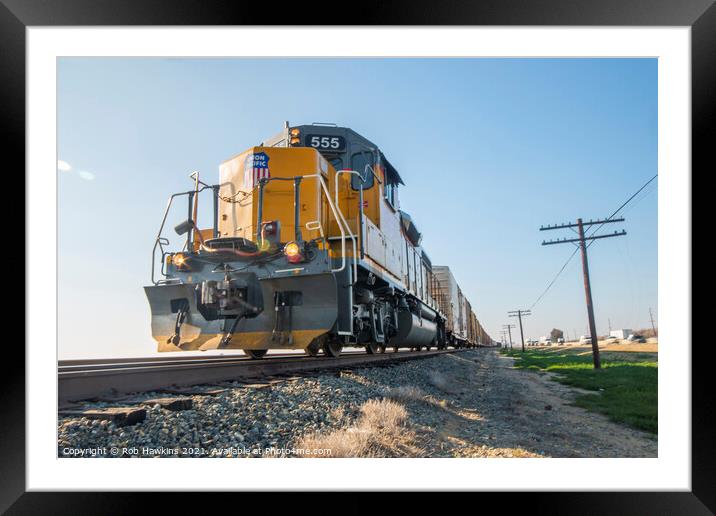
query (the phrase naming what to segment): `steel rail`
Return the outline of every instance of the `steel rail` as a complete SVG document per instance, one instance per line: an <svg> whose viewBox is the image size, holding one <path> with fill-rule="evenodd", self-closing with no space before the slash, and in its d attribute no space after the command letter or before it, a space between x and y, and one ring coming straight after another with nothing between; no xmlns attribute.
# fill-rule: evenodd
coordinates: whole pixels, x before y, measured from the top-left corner
<svg viewBox="0 0 716 516"><path fill-rule="evenodd" d="M64 368L58 371L58 398L60 403L172 388L204 384L214 384L227 381L254 379L282 374L341 368L345 368L431 357L465 350L451 350L389 352L373 355L362 352L343 353L339 358L299 356L268 358L256 360L241 356L233 357L222 356L210 359L199 357L197 361L189 359L164 363L160 361L117 364L99 364L92 366Z"/></svg>
<svg viewBox="0 0 716 516"><path fill-rule="evenodd" d="M73 372L84 373L91 373L96 371L105 370L135 369L145 367L166 367L174 365L184 366L188 365L194 367L204 364L214 364L244 362L257 359L239 353L230 355L189 356L181 357L143 357L120 359L93 359L60 361L58 365L58 374L64 374ZM268 355L263 360L287 358L314 359L302 353L278 353ZM341 356L356 354L364 354L364 351L344 351Z"/></svg>
<svg viewBox="0 0 716 516"><path fill-rule="evenodd" d="M58 369L61 371L67 371L80 368L92 369L93 368L104 368L112 366L117 366L147 363L147 364L156 363L168 364L172 363L199 362L204 361L209 362L216 361L241 359L250 360L252 359L240 351L236 350L235 353L226 353L218 355L211 355L207 354L199 355L188 355L185 353L178 356L170 356L172 355L141 357L111 358L89 359L67 359L58 361ZM270 358L305 356L303 354L295 353L271 353L266 356Z"/></svg>

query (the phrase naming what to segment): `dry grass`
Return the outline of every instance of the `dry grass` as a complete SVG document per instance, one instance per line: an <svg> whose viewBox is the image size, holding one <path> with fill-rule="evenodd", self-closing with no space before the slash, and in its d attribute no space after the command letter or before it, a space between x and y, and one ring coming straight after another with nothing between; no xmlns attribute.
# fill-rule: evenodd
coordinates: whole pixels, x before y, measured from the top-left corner
<svg viewBox="0 0 716 516"><path fill-rule="evenodd" d="M415 434L406 427L408 413L402 405L388 399L368 400L361 406L360 415L354 425L346 427L327 433L318 433L304 437L296 443L296 448L307 449L319 449L330 450L330 457L383 457L414 456L422 451L415 446Z"/></svg>
<svg viewBox="0 0 716 516"><path fill-rule="evenodd" d="M407 412L403 406L392 401L383 399L384 400L370 400L363 404L360 411L361 415L359 421L364 426L377 429L384 429L388 431L396 431L406 423L408 416Z"/></svg>
<svg viewBox="0 0 716 516"><path fill-rule="evenodd" d="M472 446L464 446L458 449L455 454L456 457L485 458L541 458L541 455L519 448L495 448L484 445L474 445Z"/></svg>
<svg viewBox="0 0 716 516"><path fill-rule="evenodd" d="M345 411L342 406L333 409L328 413L335 423L339 424L343 424L346 420L348 416Z"/></svg>

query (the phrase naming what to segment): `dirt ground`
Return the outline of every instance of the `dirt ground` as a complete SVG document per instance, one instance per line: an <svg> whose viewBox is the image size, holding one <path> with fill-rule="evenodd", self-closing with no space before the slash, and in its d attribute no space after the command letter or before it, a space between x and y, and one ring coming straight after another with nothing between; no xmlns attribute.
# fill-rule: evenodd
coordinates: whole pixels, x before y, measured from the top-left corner
<svg viewBox="0 0 716 516"><path fill-rule="evenodd" d="M654 342L655 343L635 343L624 341L606 342L608 341L599 341L599 347L600 351L607 351L655 353L658 352L658 343ZM563 346L556 345L546 346L540 346L536 349L557 349L561 348L578 349L583 349L586 351L591 351L591 345L580 345L568 343ZM536 348L528 348L532 350Z"/></svg>
<svg viewBox="0 0 716 516"><path fill-rule="evenodd" d="M654 353L658 352L658 343L639 343L617 342L618 343L608 344L602 346L600 342L600 350L609 351L632 352L645 352Z"/></svg>
<svg viewBox="0 0 716 516"><path fill-rule="evenodd" d="M445 400L436 404L423 404L423 410L437 410L440 424L419 427L416 438L422 442L420 448L429 451L426 456L491 457L657 457L658 445L656 436L612 422L602 415L571 405L579 390L550 380L548 374L513 369L513 360L492 349L482 349L448 356L455 362L445 386ZM411 404L411 412L419 411Z"/></svg>

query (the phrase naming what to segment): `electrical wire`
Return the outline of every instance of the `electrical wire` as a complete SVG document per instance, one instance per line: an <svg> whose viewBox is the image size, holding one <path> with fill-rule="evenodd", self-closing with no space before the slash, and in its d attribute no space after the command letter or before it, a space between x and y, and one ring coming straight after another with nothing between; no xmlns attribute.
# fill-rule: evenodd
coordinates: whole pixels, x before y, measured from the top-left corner
<svg viewBox="0 0 716 516"><path fill-rule="evenodd" d="M552 280L545 289L540 295L537 299L529 308L530 311L544 296L550 289L554 284L559 277L566 268L579 249L578 246L570 256Z"/></svg>
<svg viewBox="0 0 716 516"><path fill-rule="evenodd" d="M606 219L607 221L612 219L630 202L640 193L653 181L654 181L659 174L656 174L650 179L626 201L614 212ZM606 222L597 227L589 236L595 235L606 223ZM591 246L594 241L594 239L587 244L587 249Z"/></svg>

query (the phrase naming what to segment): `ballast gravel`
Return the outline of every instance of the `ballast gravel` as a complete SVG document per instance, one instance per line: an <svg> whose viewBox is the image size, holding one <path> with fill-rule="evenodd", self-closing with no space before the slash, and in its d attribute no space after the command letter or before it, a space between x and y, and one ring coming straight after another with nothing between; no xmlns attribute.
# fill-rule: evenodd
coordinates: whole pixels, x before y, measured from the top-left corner
<svg viewBox="0 0 716 516"><path fill-rule="evenodd" d="M157 405L147 405L146 419L133 425L120 426L108 421L74 416L58 418L58 457L292 457L306 453L294 446L304 437L350 427L359 416L361 406L370 399L388 398L404 405L409 415L409 428L427 457L523 457L656 456L656 438L610 422L602 416L569 405L573 395L567 387L532 373L511 368L511 360L490 349L477 349L379 367L354 368L289 379L266 385L249 386L238 383L224 383L216 395L192 395L192 409L172 411ZM161 392L147 392L128 401L82 403L78 410L120 406L139 406L144 401L168 396ZM330 450L312 450L313 456L330 456Z"/></svg>

